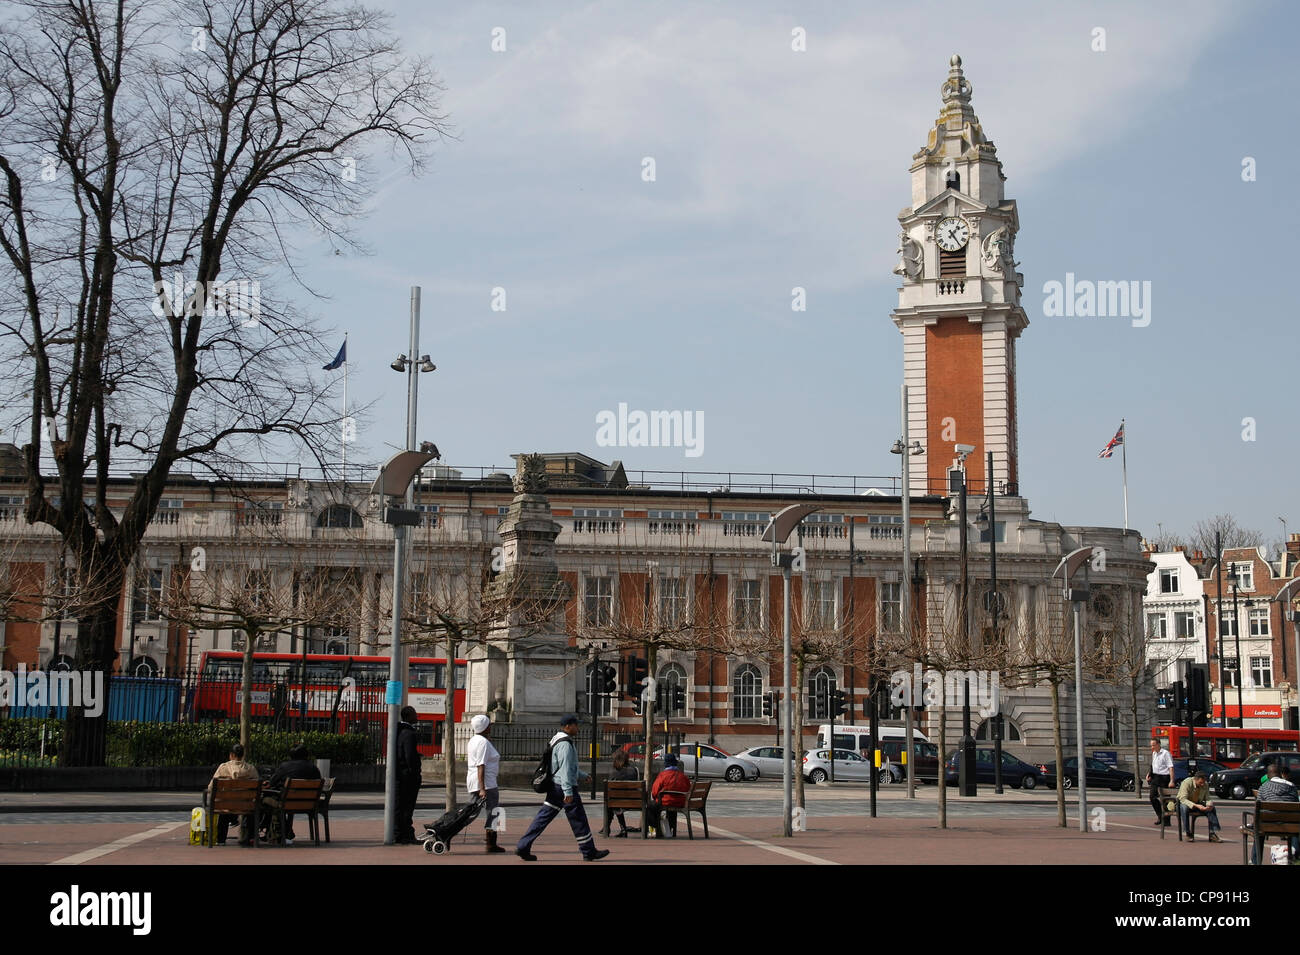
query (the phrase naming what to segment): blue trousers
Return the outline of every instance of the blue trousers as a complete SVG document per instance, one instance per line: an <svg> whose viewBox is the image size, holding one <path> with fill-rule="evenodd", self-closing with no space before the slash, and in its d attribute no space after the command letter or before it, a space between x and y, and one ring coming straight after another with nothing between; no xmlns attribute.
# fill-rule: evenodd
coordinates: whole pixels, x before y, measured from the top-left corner
<svg viewBox="0 0 1300 955"><path fill-rule="evenodd" d="M533 844L551 822L560 812L564 812L577 842L580 853L585 857L591 856L595 851L594 841L580 795L575 791L572 803L565 805L563 791L557 786L553 786L547 795L544 803L527 830L516 846L520 851L530 852Z"/></svg>
<svg viewBox="0 0 1300 955"><path fill-rule="evenodd" d="M1208 825L1210 833L1217 833L1220 829L1216 808L1212 808L1207 812L1187 807L1179 804L1179 810L1182 815L1184 832L1191 833L1192 817L1203 817L1208 819Z"/></svg>

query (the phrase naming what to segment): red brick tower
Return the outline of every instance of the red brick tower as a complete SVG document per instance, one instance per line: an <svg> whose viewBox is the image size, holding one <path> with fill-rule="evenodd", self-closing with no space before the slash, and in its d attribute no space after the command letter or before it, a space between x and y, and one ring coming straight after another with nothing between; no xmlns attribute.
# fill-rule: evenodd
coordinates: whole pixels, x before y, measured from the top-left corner
<svg viewBox="0 0 1300 955"><path fill-rule="evenodd" d="M943 107L925 146L912 157L912 205L900 213L899 305L891 315L904 337L904 381L909 387L909 431L926 449L911 467L912 494L941 493L958 443L976 446L967 463L967 483L975 493L985 489L986 453L993 451L995 480L1018 486L1015 380L1015 341L1028 322L1019 302L1023 276L1014 269L1013 244L1019 225L1015 201L1004 199L1002 166L993 143L987 140L970 103L972 88L963 75L960 56L953 55L941 92Z"/></svg>

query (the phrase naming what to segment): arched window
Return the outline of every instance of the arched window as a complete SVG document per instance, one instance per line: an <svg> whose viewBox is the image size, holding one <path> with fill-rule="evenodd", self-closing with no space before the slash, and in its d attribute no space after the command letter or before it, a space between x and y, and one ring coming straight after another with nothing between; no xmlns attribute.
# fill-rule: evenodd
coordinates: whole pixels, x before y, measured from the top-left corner
<svg viewBox="0 0 1300 955"><path fill-rule="evenodd" d="M1003 742L1022 742L1022 735L1020 729L1011 719L1003 718ZM985 719L976 730L975 739L982 742L991 741L992 719Z"/></svg>
<svg viewBox="0 0 1300 955"><path fill-rule="evenodd" d="M808 718L813 721L829 719L829 711L826 705L826 692L836 690L836 682L834 672L830 666L823 665L816 668L808 674L807 685L807 708Z"/></svg>
<svg viewBox="0 0 1300 955"><path fill-rule="evenodd" d="M732 718L745 719L755 719L761 717L763 682L761 672L757 666L748 663L738 665L734 671L732 685Z"/></svg>
<svg viewBox="0 0 1300 955"><path fill-rule="evenodd" d="M686 672L683 667L675 663L669 663L661 667L658 675L656 690L661 700L670 701L673 695L673 690L680 686L684 693L688 688ZM688 696L684 696L686 709L690 709L690 701ZM675 713L672 715L680 717L683 713Z"/></svg>
<svg viewBox="0 0 1300 955"><path fill-rule="evenodd" d="M319 514L317 519L316 526L322 528L359 528L363 526L362 518L353 508L345 504L332 504Z"/></svg>
<svg viewBox="0 0 1300 955"><path fill-rule="evenodd" d="M131 660L126 676L137 677L150 678L158 676L158 666L154 660L146 656L138 656Z"/></svg>

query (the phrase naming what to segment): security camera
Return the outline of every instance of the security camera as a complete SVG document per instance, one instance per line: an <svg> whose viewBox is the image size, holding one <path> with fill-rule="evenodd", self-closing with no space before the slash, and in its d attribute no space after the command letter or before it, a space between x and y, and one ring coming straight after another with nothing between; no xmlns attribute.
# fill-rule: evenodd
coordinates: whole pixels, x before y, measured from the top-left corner
<svg viewBox="0 0 1300 955"><path fill-rule="evenodd" d="M955 452L959 454L968 454L973 453L976 449L974 445L960 444L955 444Z"/></svg>

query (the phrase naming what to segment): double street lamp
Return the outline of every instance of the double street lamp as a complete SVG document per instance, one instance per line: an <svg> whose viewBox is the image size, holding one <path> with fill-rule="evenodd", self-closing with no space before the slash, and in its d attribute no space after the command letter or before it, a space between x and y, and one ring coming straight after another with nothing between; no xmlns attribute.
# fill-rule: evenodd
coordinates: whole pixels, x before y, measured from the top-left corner
<svg viewBox="0 0 1300 955"><path fill-rule="evenodd" d="M1078 798L1079 832L1087 832L1087 792L1083 711L1081 638L1081 626L1080 621L1081 605L1089 599L1087 568L1096 549L1090 546L1076 549L1061 559L1052 577L1063 576L1063 596L1073 607L1075 671L1076 727L1076 769ZM1081 568L1084 572L1084 587L1071 587L1071 580ZM1057 785L1064 786L1066 778L1064 765L1058 765L1057 770Z"/></svg>
<svg viewBox="0 0 1300 955"><path fill-rule="evenodd" d="M791 677L791 572L800 556L793 553L780 553L779 545L784 544L793 530L807 515L820 509L819 505L797 504L788 506L773 516L764 531L761 540L772 542L772 563L782 569L783 585L783 697L782 709L784 726L783 737L783 835L790 838L793 834L792 816L793 746L793 715ZM798 569L802 570L801 562Z"/></svg>
<svg viewBox="0 0 1300 955"><path fill-rule="evenodd" d="M1293 601L1300 598L1300 577L1297 577L1283 587L1275 596L1273 600L1281 605L1283 620L1289 619L1293 624L1293 629L1295 644L1295 653L1294 658L1296 675L1293 679L1293 685L1296 689L1297 696L1300 697L1300 609L1292 609L1291 605ZM1300 728L1298 728L1297 746L1300 746ZM1281 636L1285 640L1285 631Z"/></svg>
<svg viewBox="0 0 1300 955"><path fill-rule="evenodd" d="M912 621L911 608L912 582L910 538L911 534L910 511L910 457L925 454L921 442L909 439L908 401L908 385L900 385L901 401L901 436L891 448L891 453L898 454L901 460L902 552L902 573L900 579L900 628L906 642ZM907 737L904 749L907 768L907 790L909 798L915 798L915 762L913 758L913 698L905 701L905 730ZM873 655L873 675L877 681L870 690L873 713L879 713L877 694L881 684L880 675L874 671L876 662ZM873 746L879 745L873 733ZM875 761L873 752L872 765Z"/></svg>

